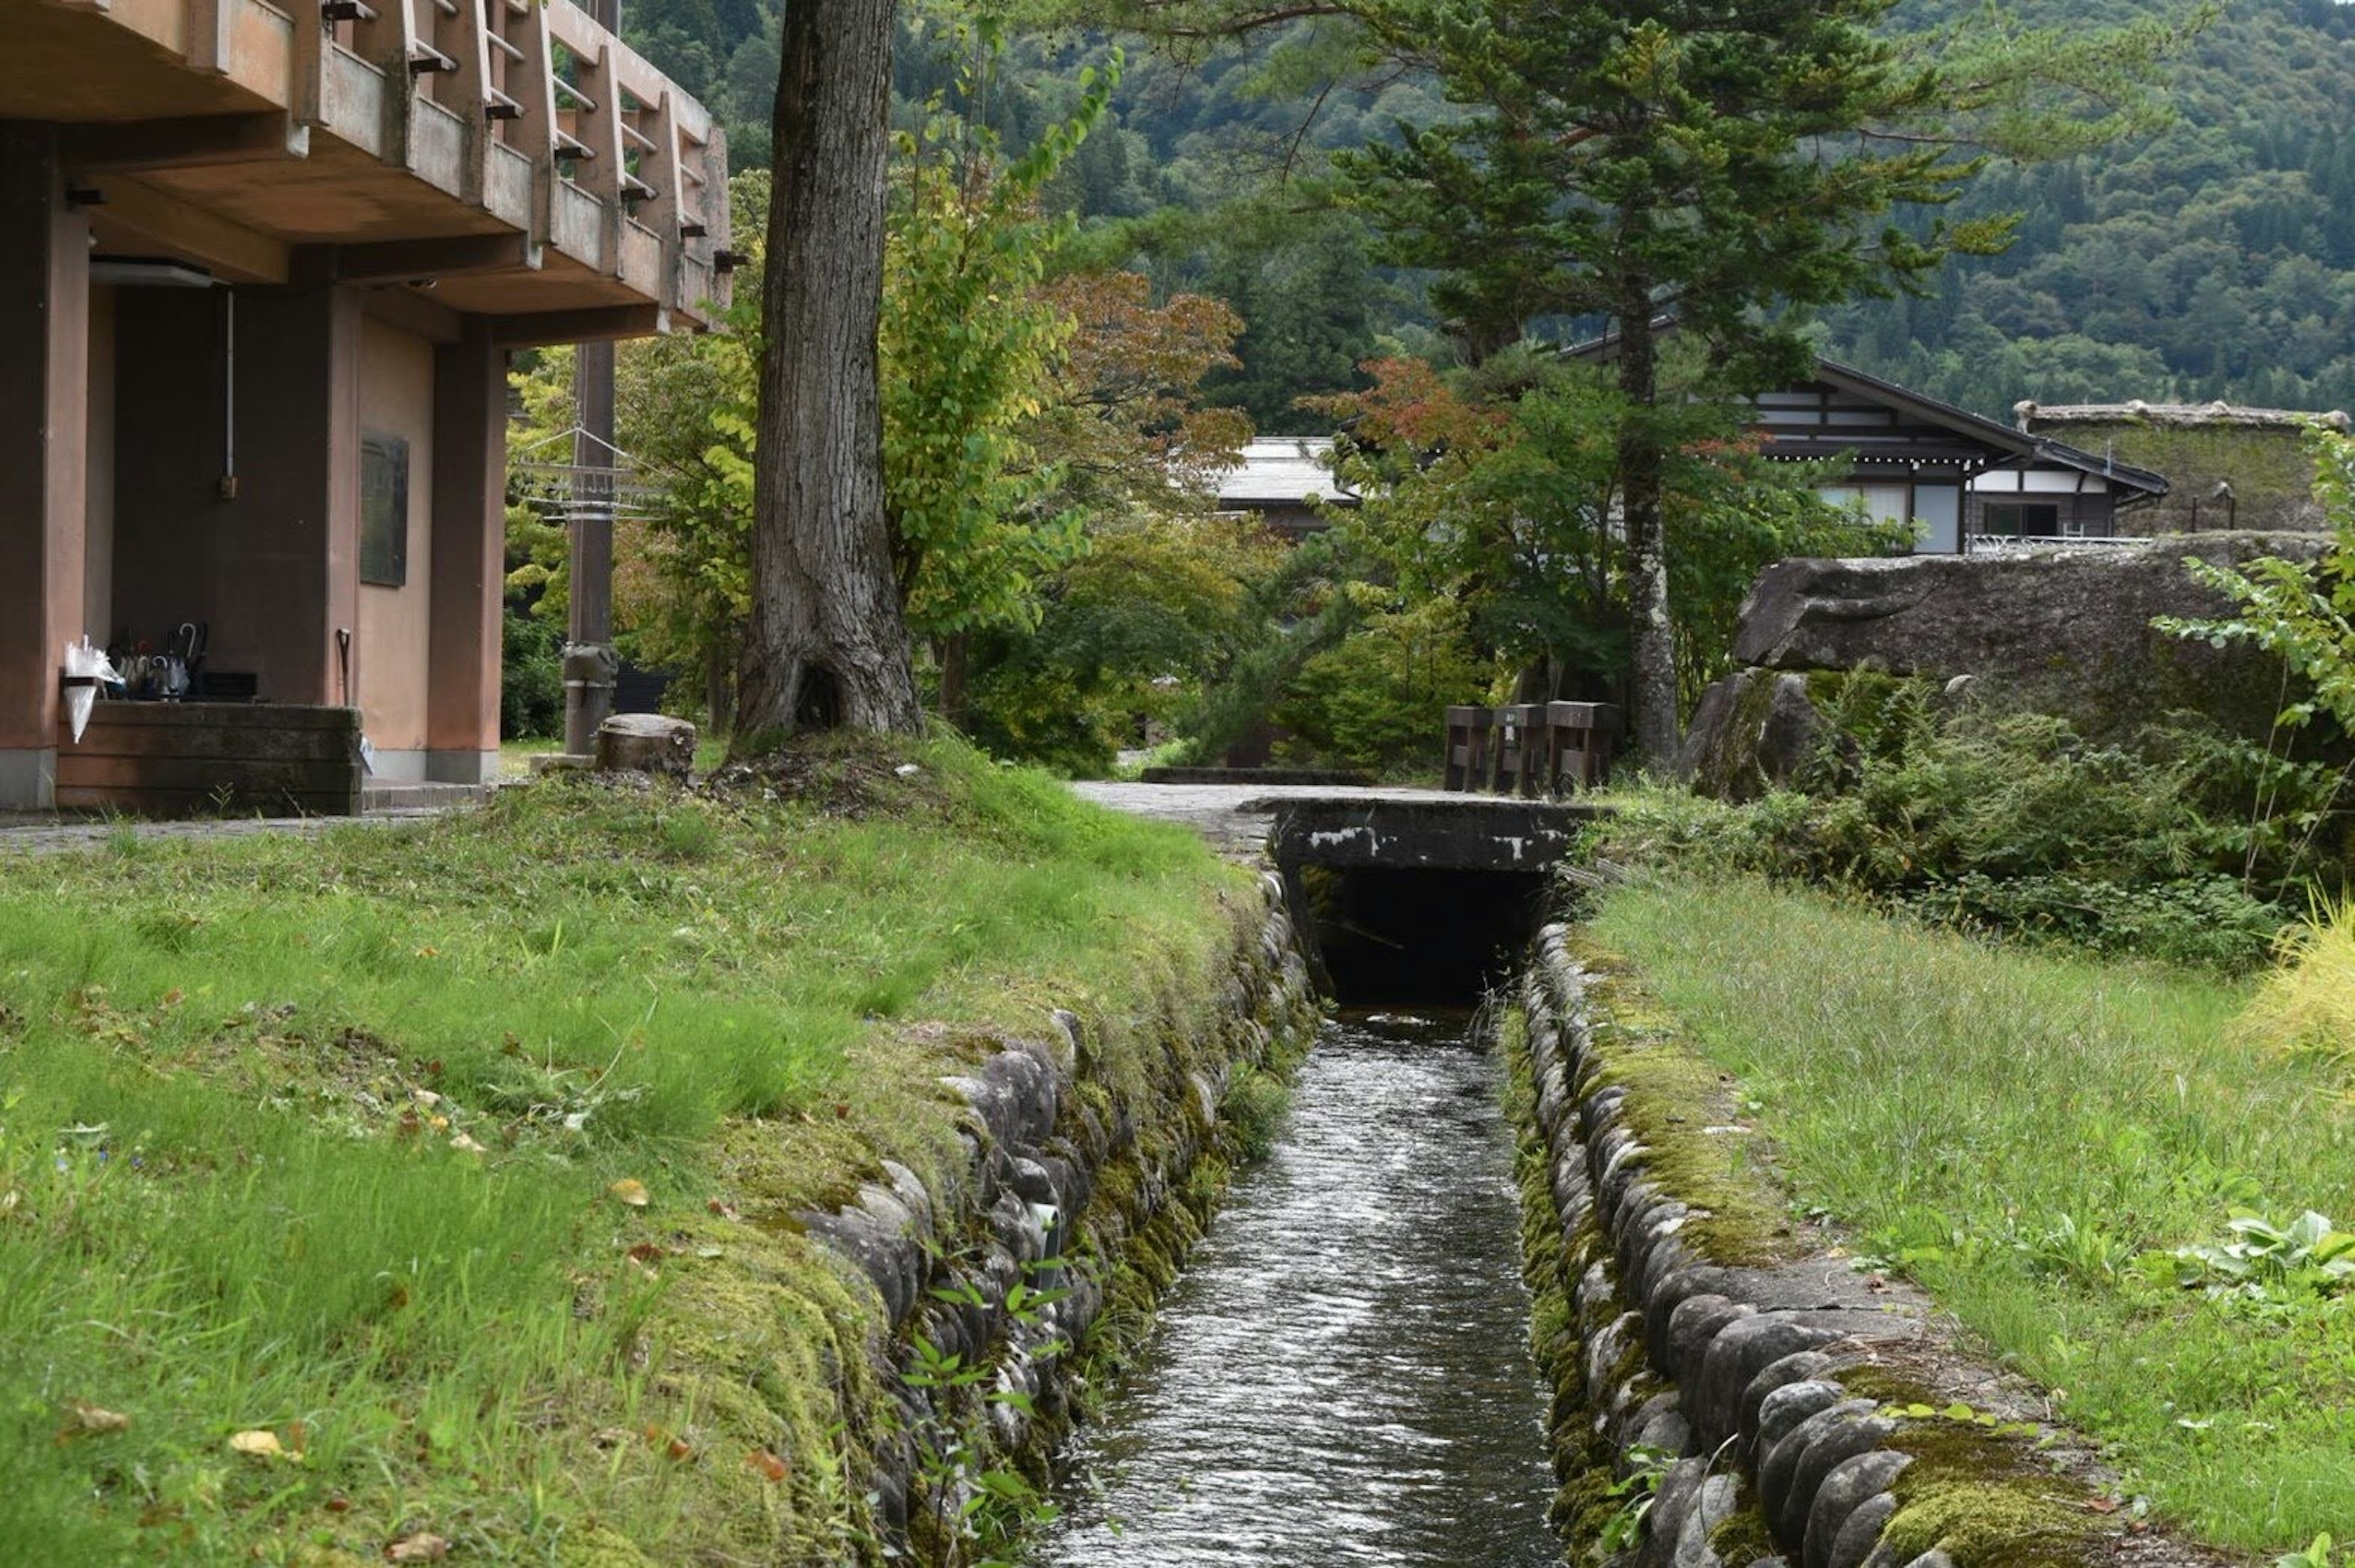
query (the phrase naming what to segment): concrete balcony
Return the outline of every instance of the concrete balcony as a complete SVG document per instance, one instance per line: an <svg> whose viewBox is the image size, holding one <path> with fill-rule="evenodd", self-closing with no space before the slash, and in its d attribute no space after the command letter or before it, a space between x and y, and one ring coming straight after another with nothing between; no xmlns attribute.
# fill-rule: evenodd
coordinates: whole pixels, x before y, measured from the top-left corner
<svg viewBox="0 0 2355 1568"><path fill-rule="evenodd" d="M726 304L729 231L724 141L707 110L566 0L0 0L11 66L0 81L0 120L59 124L68 196L87 218L95 254L180 259L230 284L406 288L451 311L489 318L496 342L514 347L708 326Z"/></svg>

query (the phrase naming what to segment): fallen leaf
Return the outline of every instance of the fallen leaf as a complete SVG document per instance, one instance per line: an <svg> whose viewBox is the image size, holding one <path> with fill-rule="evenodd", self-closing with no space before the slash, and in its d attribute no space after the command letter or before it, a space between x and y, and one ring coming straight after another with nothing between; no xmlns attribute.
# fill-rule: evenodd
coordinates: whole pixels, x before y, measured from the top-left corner
<svg viewBox="0 0 2355 1568"><path fill-rule="evenodd" d="M666 1250L659 1244L652 1243L642 1243L630 1248L626 1254L629 1258L641 1264L649 1264L664 1258L666 1254Z"/></svg>
<svg viewBox="0 0 2355 1568"><path fill-rule="evenodd" d="M765 1449L752 1452L747 1456L747 1464L773 1482L783 1482L790 1470L787 1462L778 1455Z"/></svg>
<svg viewBox="0 0 2355 1568"><path fill-rule="evenodd" d="M388 1561L400 1563L441 1562L449 1556L452 1548L450 1541L430 1531L420 1531L397 1541L388 1546L384 1554Z"/></svg>
<svg viewBox="0 0 2355 1568"><path fill-rule="evenodd" d="M669 1457L675 1461L685 1461L693 1457L694 1452L691 1445L682 1438L673 1438L667 1445L666 1450Z"/></svg>
<svg viewBox="0 0 2355 1568"><path fill-rule="evenodd" d="M281 1456L286 1452L275 1433L267 1429L252 1429L237 1433L229 1439L229 1445L234 1452L253 1456Z"/></svg>
<svg viewBox="0 0 2355 1568"><path fill-rule="evenodd" d="M161 999L161 1005L166 1008L176 1006L185 999L185 991L176 987L167 991Z"/></svg>
<svg viewBox="0 0 2355 1568"><path fill-rule="evenodd" d="M415 1088L410 1091L410 1097L418 1104L429 1108L438 1105L442 1101L442 1096L436 1092L421 1088Z"/></svg>
<svg viewBox="0 0 2355 1568"><path fill-rule="evenodd" d="M632 1435L624 1429L610 1426L597 1429L591 1435L591 1445L601 1449L611 1449L629 1440Z"/></svg>
<svg viewBox="0 0 2355 1568"><path fill-rule="evenodd" d="M451 1147L464 1152L479 1154L485 1152L484 1146L464 1131L453 1132L448 1141Z"/></svg>
<svg viewBox="0 0 2355 1568"><path fill-rule="evenodd" d="M714 1215L731 1220L738 1218L738 1211L731 1205L718 1198L707 1200L707 1210Z"/></svg>
<svg viewBox="0 0 2355 1568"><path fill-rule="evenodd" d="M2103 1514L2114 1513L2121 1506L2116 1500L2105 1498L2097 1498L2088 1499L2085 1505L2088 1510Z"/></svg>
<svg viewBox="0 0 2355 1568"><path fill-rule="evenodd" d="M352 1505L348 1498L340 1493L334 1493L327 1498L323 1506L328 1512L341 1514L349 1510Z"/></svg>
<svg viewBox="0 0 2355 1568"><path fill-rule="evenodd" d="M126 1430L132 1423L129 1415L85 1403L77 1402L70 1407L76 1424L81 1432L95 1434L117 1433Z"/></svg>
<svg viewBox="0 0 2355 1568"><path fill-rule="evenodd" d="M613 1183L609 1189L611 1195L624 1205L638 1208L647 1207L651 1197L644 1183L634 1179L624 1179Z"/></svg>

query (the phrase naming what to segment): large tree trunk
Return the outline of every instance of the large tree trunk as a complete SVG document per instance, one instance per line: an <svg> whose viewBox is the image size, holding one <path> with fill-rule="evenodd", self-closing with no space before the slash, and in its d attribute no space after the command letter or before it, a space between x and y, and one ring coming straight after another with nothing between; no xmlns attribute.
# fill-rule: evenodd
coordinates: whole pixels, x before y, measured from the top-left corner
<svg viewBox="0 0 2355 1568"><path fill-rule="evenodd" d="M1673 762L1679 740L1674 645L1661 515L1663 455L1654 404L1657 394L1657 347L1652 329L1648 291L1636 290L1623 302L1618 357L1619 387L1627 402L1616 446L1629 569L1632 645L1631 699L1635 743L1639 759L1647 768L1663 769Z"/></svg>
<svg viewBox="0 0 2355 1568"><path fill-rule="evenodd" d="M914 732L922 724L900 603L891 572L883 504L877 341L881 290L892 13L891 0L793 0L784 7L763 300L764 344L756 439L751 614L737 709L740 745L803 727Z"/></svg>

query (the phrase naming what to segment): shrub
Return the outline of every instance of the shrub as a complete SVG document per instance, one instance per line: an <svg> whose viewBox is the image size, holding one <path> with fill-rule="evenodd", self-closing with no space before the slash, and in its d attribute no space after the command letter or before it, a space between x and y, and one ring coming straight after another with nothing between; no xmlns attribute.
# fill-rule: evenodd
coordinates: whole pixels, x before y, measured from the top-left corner
<svg viewBox="0 0 2355 1568"><path fill-rule="evenodd" d="M2060 717L1944 700L1931 683L1859 674L1822 695L1828 740L1791 786L1739 805L1657 792L1625 793L1618 819L1600 830L1611 856L1656 858L1838 886L1951 925L2237 972L2259 967L2293 910L2343 883L2345 865L2316 852L2341 784L2335 769L2276 758L2191 716L2174 716L2125 742L2094 744Z"/></svg>
<svg viewBox="0 0 2355 1568"><path fill-rule="evenodd" d="M2238 1022L2246 1040L2284 1051L2324 1056L2341 1061L2355 1056L2355 910L2343 901L2320 909L2303 924L2284 934L2282 964L2268 976Z"/></svg>

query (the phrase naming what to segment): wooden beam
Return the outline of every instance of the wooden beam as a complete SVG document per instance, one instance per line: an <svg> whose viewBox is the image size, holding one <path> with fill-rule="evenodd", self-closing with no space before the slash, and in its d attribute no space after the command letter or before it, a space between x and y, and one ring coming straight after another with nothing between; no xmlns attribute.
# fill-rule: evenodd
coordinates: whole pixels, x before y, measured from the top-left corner
<svg viewBox="0 0 2355 1568"><path fill-rule="evenodd" d="M77 176L278 161L307 154L307 131L282 112L268 112L79 124L67 129L65 155L69 168Z"/></svg>
<svg viewBox="0 0 2355 1568"><path fill-rule="evenodd" d="M648 304L608 307L521 314L493 318L492 331L495 343L503 347L521 347L580 342L601 341L664 334L669 330L668 312L659 305Z"/></svg>
<svg viewBox="0 0 2355 1568"><path fill-rule="evenodd" d="M539 270L539 258L527 235L513 233L502 235L465 236L414 240L400 240L336 246L330 265L334 280L346 283L400 282L441 277Z"/></svg>
<svg viewBox="0 0 2355 1568"><path fill-rule="evenodd" d="M291 249L285 242L169 196L133 178L110 178L102 187L106 202L93 212L94 220L105 227L127 229L173 252L191 258L229 282L282 284L289 280Z"/></svg>

